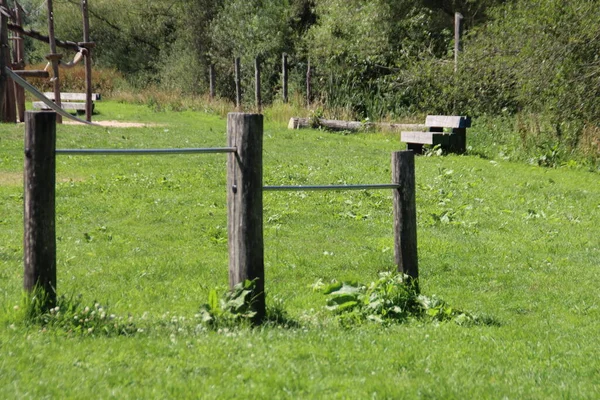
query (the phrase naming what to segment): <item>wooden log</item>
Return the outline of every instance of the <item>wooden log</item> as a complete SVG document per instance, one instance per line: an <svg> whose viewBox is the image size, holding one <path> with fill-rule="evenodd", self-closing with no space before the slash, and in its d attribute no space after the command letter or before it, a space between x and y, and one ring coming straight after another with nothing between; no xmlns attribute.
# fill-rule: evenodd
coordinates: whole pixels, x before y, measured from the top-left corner
<svg viewBox="0 0 600 400"><path fill-rule="evenodd" d="M255 105L257 109L257 112L260 113L261 111L262 106L261 93L261 67L259 57L255 58Z"/></svg>
<svg viewBox="0 0 600 400"><path fill-rule="evenodd" d="M399 189L394 190L393 197L394 222L395 242L395 260L397 265L398 271L407 275L417 284L418 278L417 231L415 188L415 174L414 153L411 151L392 152L392 182L399 185Z"/></svg>
<svg viewBox="0 0 600 400"><path fill-rule="evenodd" d="M27 111L25 119L25 154L24 231L24 288L26 292L35 295L44 294L40 297L42 309L46 310L54 306L56 302L56 245L55 222L55 156L56 134L56 114L52 112L37 112Z"/></svg>
<svg viewBox="0 0 600 400"><path fill-rule="evenodd" d="M237 152L228 154L227 165L228 240L229 250L229 282L230 288L241 282L257 279L254 309L257 313L254 323L260 323L265 315L264 272L263 217L262 151L263 143L263 116L259 114L229 113L227 129L229 147L237 147Z"/></svg>
<svg viewBox="0 0 600 400"><path fill-rule="evenodd" d="M56 43L54 31L54 21L53 0L47 0L48 18L48 26L49 38L50 54L46 57L49 58L52 64L53 76L53 85L55 97L55 102L59 107L61 106L60 95L59 56L56 51ZM57 113L56 120L57 123L62 123L62 116Z"/></svg>
<svg viewBox="0 0 600 400"><path fill-rule="evenodd" d="M344 121L340 120L318 119L291 117L288 126L289 129L299 129L316 127L320 127L331 130L360 131L371 129L376 129L388 131L399 131L407 129L415 130L420 129L422 130L426 127L422 124L409 124L387 123L364 123L357 121Z"/></svg>
<svg viewBox="0 0 600 400"><path fill-rule="evenodd" d="M239 112L241 109L241 102L242 98L241 89L241 74L240 59L238 56L234 61L235 76L236 96L236 108Z"/></svg>
<svg viewBox="0 0 600 400"><path fill-rule="evenodd" d="M93 108L92 93L92 46L86 46L84 51L85 63L86 100L86 106L85 110L86 116L86 120L90 122L92 121ZM88 0L81 0L81 4L83 28L83 43L90 43L90 31L88 7Z"/></svg>
<svg viewBox="0 0 600 400"><path fill-rule="evenodd" d="M285 53L283 53L282 58L282 93L283 101L284 103L288 103L288 55Z"/></svg>
<svg viewBox="0 0 600 400"><path fill-rule="evenodd" d="M210 100L214 100L215 96L215 92L216 78L215 68L214 64L211 63L209 66L209 96Z"/></svg>

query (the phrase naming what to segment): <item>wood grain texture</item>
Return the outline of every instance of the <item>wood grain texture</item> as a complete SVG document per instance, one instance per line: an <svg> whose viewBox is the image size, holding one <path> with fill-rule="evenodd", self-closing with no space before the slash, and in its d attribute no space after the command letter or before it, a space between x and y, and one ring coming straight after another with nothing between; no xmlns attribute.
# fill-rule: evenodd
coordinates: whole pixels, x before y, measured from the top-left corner
<svg viewBox="0 0 600 400"><path fill-rule="evenodd" d="M25 168L24 215L24 289L31 293L38 289L42 289L46 295L43 306L52 307L56 301L56 246L55 223L55 164L56 128L56 114L52 112L35 112L27 111L25 118Z"/></svg>
<svg viewBox="0 0 600 400"><path fill-rule="evenodd" d="M227 169L228 236L229 252L229 280L230 288L243 281L257 279L255 311L258 313L255 322L259 322L264 318L265 312L264 277L263 211L262 153L263 133L263 116L259 114L229 113L228 118L227 132L228 138L228 147L237 147L237 152L228 154Z"/></svg>
<svg viewBox="0 0 600 400"><path fill-rule="evenodd" d="M395 240L395 260L397 265L398 271L411 277L416 281L418 277L417 231L415 188L415 182L414 153L411 151L401 151L392 153L392 182L400 185L399 189L394 190L393 197L394 224Z"/></svg>

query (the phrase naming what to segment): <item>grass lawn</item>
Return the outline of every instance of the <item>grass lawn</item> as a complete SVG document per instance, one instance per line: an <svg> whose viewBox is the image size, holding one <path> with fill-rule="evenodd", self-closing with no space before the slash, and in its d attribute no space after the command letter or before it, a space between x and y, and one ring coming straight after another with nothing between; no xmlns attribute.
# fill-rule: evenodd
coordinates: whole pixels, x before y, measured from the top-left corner
<svg viewBox="0 0 600 400"><path fill-rule="evenodd" d="M512 398L600 398L600 174L573 169L549 169L473 156L417 157L416 162L419 261L422 293L441 297L454 307L493 318L498 325L469 326L413 320L401 325L382 326L372 323L344 328L324 307L326 297L311 288L318 281L355 280L367 283L394 268L391 195L390 191L323 192L264 192L264 229L267 302L281 301L297 328L266 327L213 331L201 330L197 314L212 288L227 286L227 234L225 176L226 155L112 156L57 156L57 255L59 295L81 296L81 303L93 307L97 301L119 318L130 319L140 331L129 336L86 335L26 324L21 320L23 215L23 125L0 125L0 398ZM264 185L295 184L390 183L390 153L403 148L397 135L376 133L344 134L310 130L293 131L266 118L264 135ZM98 118L149 123L145 128L105 128L59 125L57 148L137 148L225 146L226 121L215 115L198 112L156 113L145 107L106 101L98 104Z"/></svg>

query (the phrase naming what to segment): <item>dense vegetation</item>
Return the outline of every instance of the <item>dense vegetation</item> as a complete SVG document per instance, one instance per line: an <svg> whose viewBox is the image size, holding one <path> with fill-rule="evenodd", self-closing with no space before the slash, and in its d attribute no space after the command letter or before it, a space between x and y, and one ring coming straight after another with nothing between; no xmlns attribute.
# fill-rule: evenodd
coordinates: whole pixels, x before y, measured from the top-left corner
<svg viewBox="0 0 600 400"><path fill-rule="evenodd" d="M96 66L115 68L137 87L149 85L192 96L208 93L208 65L215 64L217 73L217 94L226 99L234 98L233 57L241 57L246 103L252 103L253 61L257 56L263 61L263 101L269 103L279 99L281 53L289 53L291 69L291 91L298 101L305 98L305 76L308 60L313 68L313 101L327 114L363 119L397 118L425 114L466 114L476 117L484 115L509 117L511 127L529 153L538 148L563 154L565 161L575 154L597 161L600 151L600 8L595 0L568 2L560 0L235 0L228 1L196 0L153 1L149 0L94 0L90 2ZM77 0L62 0L55 3L57 35L77 41L81 36L81 18ZM454 12L464 15L464 40L458 71L454 72ZM42 0L23 0L26 9L31 10L27 23L43 31L47 23ZM38 47L30 54L33 62L41 60L47 49Z"/></svg>

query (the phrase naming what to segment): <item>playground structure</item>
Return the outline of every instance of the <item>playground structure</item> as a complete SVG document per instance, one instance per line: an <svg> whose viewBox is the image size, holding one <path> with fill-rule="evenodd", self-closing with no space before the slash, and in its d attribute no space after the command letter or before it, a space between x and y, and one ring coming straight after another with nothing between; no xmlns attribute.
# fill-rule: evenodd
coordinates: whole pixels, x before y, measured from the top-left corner
<svg viewBox="0 0 600 400"><path fill-rule="evenodd" d="M380 184L282 186L263 186L263 116L259 114L229 113L227 124L227 146L214 148L134 149L56 149L56 114L52 112L30 112L26 113L25 132L24 255L24 289L31 293L41 288L46 294L45 298L47 302L43 307L54 307L56 300L56 244L55 177L56 155L137 155L227 153L227 213L229 260L229 284L231 288L240 282L256 279L255 308L258 323L265 315L263 217L263 191L346 190L393 190L393 218L395 259L398 271L407 275L418 284L418 271L415 191L414 153L410 151L393 152L391 161L392 183Z"/></svg>
<svg viewBox="0 0 600 400"><path fill-rule="evenodd" d="M7 69L22 78L34 77L39 78L51 78L47 69L51 66L53 73L52 77L54 96L54 102L59 108L61 104L61 93L59 67L64 68L71 68L84 59L85 71L85 107L86 121L91 122L93 109L92 78L92 50L95 45L90 39L88 7L88 0L81 0L81 6L83 25L83 42L62 41L55 38L54 29L54 13L52 0L46 0L48 12L48 37L34 30L27 30L23 28L22 18L24 11L20 4L15 0L13 9L8 6L8 0L0 0L0 122L17 122L17 115L20 122L25 122L25 102L24 85L11 78ZM25 56L24 35L49 44L50 52L46 57L48 64L45 70L25 70ZM62 61L64 55L56 52L58 47L77 52L72 61L68 62ZM56 117L58 124L62 122L60 114ZM13 36L9 37L8 31L13 32Z"/></svg>

